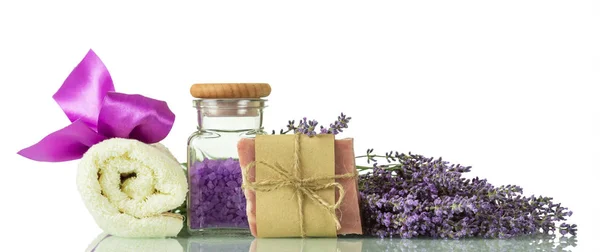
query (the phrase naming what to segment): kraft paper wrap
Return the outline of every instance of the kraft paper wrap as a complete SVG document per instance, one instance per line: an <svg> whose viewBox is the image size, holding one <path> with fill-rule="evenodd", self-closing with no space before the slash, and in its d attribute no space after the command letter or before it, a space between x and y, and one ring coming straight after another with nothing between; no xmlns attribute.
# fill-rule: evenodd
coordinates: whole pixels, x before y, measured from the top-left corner
<svg viewBox="0 0 600 252"><path fill-rule="evenodd" d="M356 177L355 173L349 174L335 175L334 136L329 134L318 135L311 137L301 134L293 135L257 135L255 148L256 156L255 161L247 166L243 171L247 172L250 166L255 165L255 182L244 181L244 188L256 191L256 211L257 237L263 238L274 237L336 237L340 224L335 213L343 198L344 190L340 184L335 182L335 178L347 178ZM335 191L336 187L341 195L335 203Z"/></svg>

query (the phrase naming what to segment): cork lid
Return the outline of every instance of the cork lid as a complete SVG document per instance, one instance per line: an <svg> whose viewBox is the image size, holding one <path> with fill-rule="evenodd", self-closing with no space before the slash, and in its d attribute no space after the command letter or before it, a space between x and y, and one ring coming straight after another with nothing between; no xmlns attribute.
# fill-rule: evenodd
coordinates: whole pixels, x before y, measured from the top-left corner
<svg viewBox="0 0 600 252"><path fill-rule="evenodd" d="M191 95L196 98L213 99L247 98L251 99L256 98L260 98L269 96L271 92L271 88L269 84L265 83L200 83L191 85L190 91Z"/></svg>

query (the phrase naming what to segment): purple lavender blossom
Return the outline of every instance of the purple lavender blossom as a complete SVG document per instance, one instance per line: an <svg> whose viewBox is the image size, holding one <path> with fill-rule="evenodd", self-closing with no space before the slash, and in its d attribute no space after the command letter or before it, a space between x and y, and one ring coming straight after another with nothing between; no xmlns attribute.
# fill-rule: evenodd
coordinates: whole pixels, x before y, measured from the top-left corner
<svg viewBox="0 0 600 252"><path fill-rule="evenodd" d="M383 156L374 155L370 148L365 156L356 157L366 157L369 162L376 162L378 158L384 158L393 163L386 165L374 164L373 168L363 167L358 169L370 169L368 173L359 176L359 186L364 230L366 234L384 237L400 237L404 238L425 237L458 239L467 237L506 238L531 234L552 234L557 230L556 223L566 220L573 213L559 204L553 203L552 198L539 196L523 196L522 188L515 185L510 185L495 187L484 179L463 179L462 174L470 171L471 167L451 164L441 159L435 159L409 153L408 155L390 152ZM561 235L576 235L577 226L564 223L557 228Z"/></svg>
<svg viewBox="0 0 600 252"><path fill-rule="evenodd" d="M287 134L288 132L299 133L307 135L311 137L317 135L317 126L319 126L319 134L331 134L336 135L344 131L342 129L348 128L348 124L351 118L342 113L335 122L330 124L330 127L328 128L318 125L318 121L314 120L308 120L305 116L296 126L294 120L288 121L287 130L280 130L280 134ZM271 134L275 134L274 130Z"/></svg>

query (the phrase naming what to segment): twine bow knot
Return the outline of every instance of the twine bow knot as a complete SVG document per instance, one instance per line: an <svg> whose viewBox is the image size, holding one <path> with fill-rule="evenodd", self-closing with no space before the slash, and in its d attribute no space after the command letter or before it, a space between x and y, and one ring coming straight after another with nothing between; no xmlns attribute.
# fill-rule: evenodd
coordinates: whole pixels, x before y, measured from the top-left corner
<svg viewBox="0 0 600 252"><path fill-rule="evenodd" d="M337 231L342 227L335 211L342 203L345 193L343 186L337 182L326 182L327 180L349 178L353 178L357 176L355 172L348 173L339 175L303 178L300 160L300 133L296 133L295 139L294 164L290 172L283 168L280 164L276 163L273 165L262 161L249 163L243 171L244 174L242 188L257 191L267 192L276 190L283 187L292 187L298 203L298 212L300 220L300 232L302 237L306 237L306 233L304 225L304 219L303 206L305 197L321 206L331 217L335 224ZM262 180L257 182L253 182L249 181L249 169L259 163L277 174L276 178ZM333 205L317 194L318 191L332 188L337 188L339 192L339 198Z"/></svg>

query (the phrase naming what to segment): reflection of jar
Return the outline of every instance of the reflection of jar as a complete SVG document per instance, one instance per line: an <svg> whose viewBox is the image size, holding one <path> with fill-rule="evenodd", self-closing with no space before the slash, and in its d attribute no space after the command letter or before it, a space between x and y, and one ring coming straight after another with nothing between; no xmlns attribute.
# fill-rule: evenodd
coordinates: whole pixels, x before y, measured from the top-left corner
<svg viewBox="0 0 600 252"><path fill-rule="evenodd" d="M250 236L230 237L222 236L218 239L204 239L204 237L192 237L185 240L183 246L188 249L183 251L192 252L205 252L209 251L226 252L245 252L256 251L251 249L251 245L255 237Z"/></svg>
<svg viewBox="0 0 600 252"><path fill-rule="evenodd" d="M220 233L249 233L249 226L246 213L246 200L241 186L242 180L241 170L238 160L237 143L240 138L253 137L258 134L264 134L262 126L264 108L266 100L258 98L222 98L233 96L229 93L222 96L213 94L210 99L203 98L193 101L198 113L198 130L189 137L188 144L188 168L189 189L187 209L187 221L189 232L193 234ZM244 84L222 84L239 86ZM240 97L239 94L232 97Z"/></svg>

